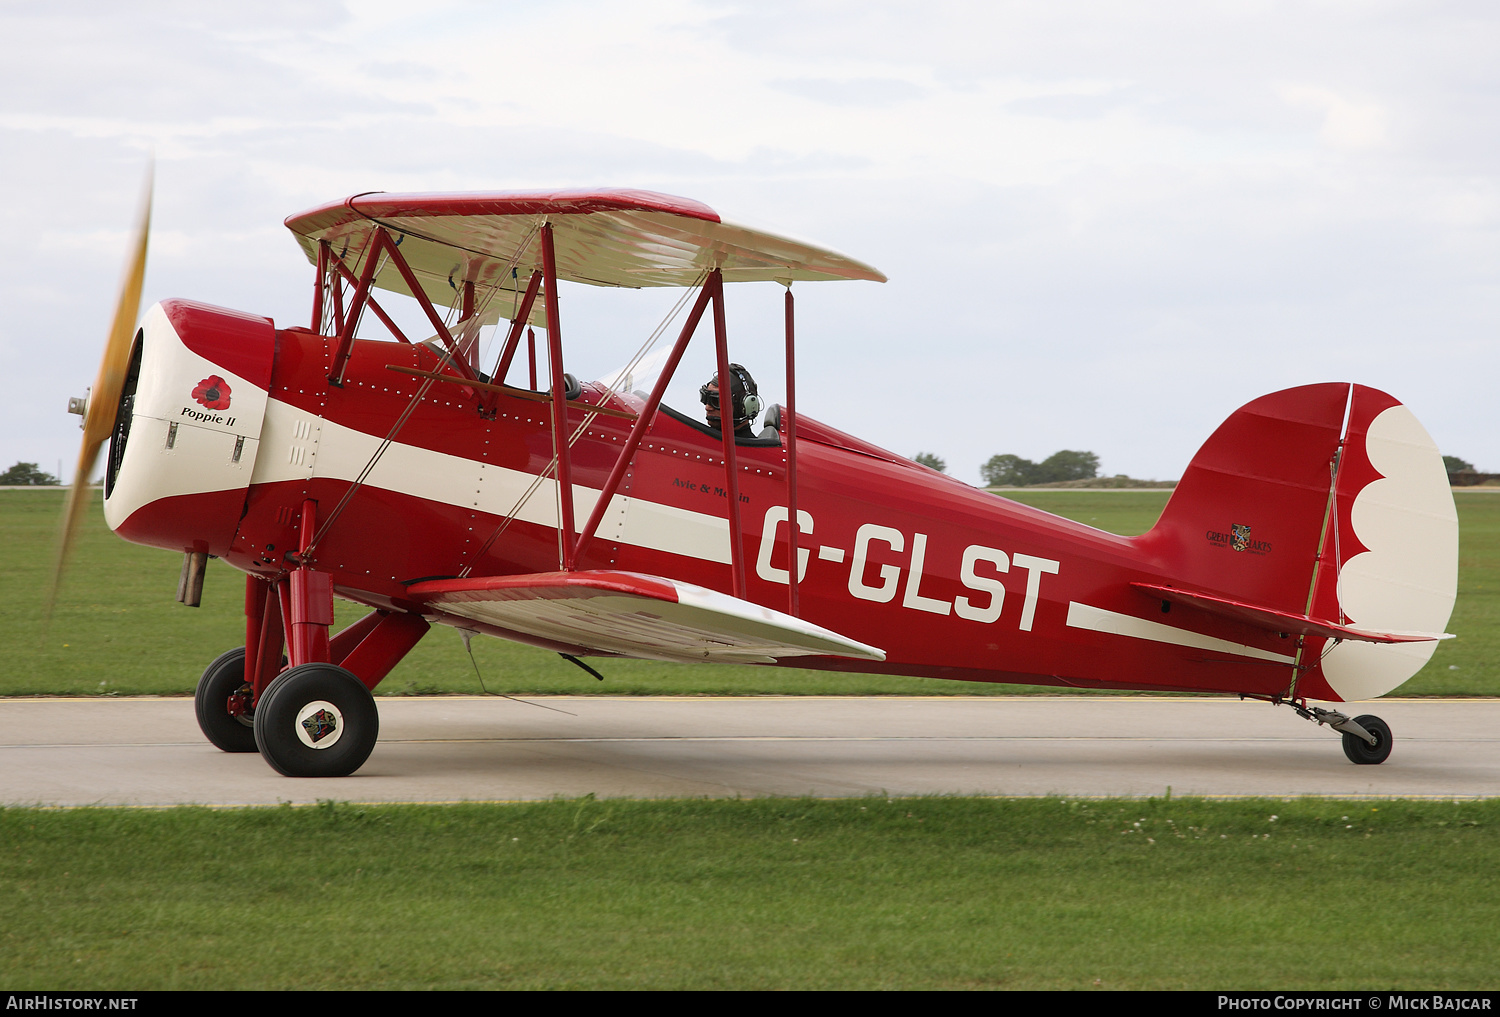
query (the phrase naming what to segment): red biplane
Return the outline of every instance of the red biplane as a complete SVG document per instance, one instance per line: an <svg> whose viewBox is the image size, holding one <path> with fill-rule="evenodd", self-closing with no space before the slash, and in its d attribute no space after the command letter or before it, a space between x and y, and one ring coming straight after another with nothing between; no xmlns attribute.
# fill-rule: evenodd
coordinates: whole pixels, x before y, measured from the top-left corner
<svg viewBox="0 0 1500 1017"><path fill-rule="evenodd" d="M86 406L80 485L108 437L104 514L122 538L186 554L178 599L195 605L209 555L246 573L246 643L210 663L196 690L197 717L210 742L227 751L258 751L283 775L347 775L365 762L379 734L373 689L436 622L564 653L761 664L1059 686L1229 693L1282 704L1339 732L1354 763L1381 763L1392 747L1385 723L1308 704L1376 698L1403 683L1432 656L1456 592L1457 519L1439 451L1412 414L1391 396L1356 384L1315 384L1267 395L1234 412L1193 458L1155 528L1137 538L1112 535L975 489L796 412L792 282L884 279L875 269L828 250L723 222L708 206L641 190L360 195L294 215L285 222L316 269L310 327L279 327L265 317L174 299L152 306L136 324L146 233L144 224L99 379ZM786 404L768 408L759 433L716 429L661 402L687 345L709 315L720 379L731 377L724 284L751 280L785 285ZM651 392L577 381L566 369L558 297L562 281L603 287L683 287L686 316ZM414 342L378 303L377 289L415 297L435 334ZM373 608L359 623L331 634L335 596ZM729 388L736 418L758 416L745 391ZM480 358L482 327L497 327L494 357ZM374 317L396 340L359 337ZM535 325L545 330L545 359L537 354Z"/></svg>

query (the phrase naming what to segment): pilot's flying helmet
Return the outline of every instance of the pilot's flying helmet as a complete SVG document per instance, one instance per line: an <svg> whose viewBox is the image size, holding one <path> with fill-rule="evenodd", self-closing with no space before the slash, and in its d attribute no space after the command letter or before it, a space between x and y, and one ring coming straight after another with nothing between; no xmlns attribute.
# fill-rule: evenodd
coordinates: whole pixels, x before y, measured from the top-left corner
<svg viewBox="0 0 1500 1017"><path fill-rule="evenodd" d="M748 371L740 364L729 364L733 409L733 420L735 428L754 418L762 408L756 383ZM719 409L718 373L700 388L700 400L704 405L715 409Z"/></svg>

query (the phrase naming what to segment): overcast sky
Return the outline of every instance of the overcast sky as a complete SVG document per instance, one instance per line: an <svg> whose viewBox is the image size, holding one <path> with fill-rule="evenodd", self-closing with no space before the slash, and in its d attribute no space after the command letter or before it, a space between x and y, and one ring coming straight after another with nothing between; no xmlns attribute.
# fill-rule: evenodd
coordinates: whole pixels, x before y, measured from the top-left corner
<svg viewBox="0 0 1500 1017"><path fill-rule="evenodd" d="M1063 448L1096 451L1106 473L1175 478L1216 424L1249 398L1290 385L1349 379L1387 390L1410 405L1444 451L1500 472L1500 6L1481 2L826 3L572 2L23 3L0 3L0 228L0 469L22 459L70 474L80 432L64 407L91 383L113 302L148 151L156 153L156 213L145 298L191 297L306 325L313 274L281 220L311 205L369 190L487 190L590 185L639 187L694 197L734 220L809 239L878 266L890 282L799 284L799 401L806 413L907 455L933 451L967 482L997 452L1039 459ZM626 361L677 294L572 289L564 298L569 370L593 378ZM768 283L729 290L731 356L755 373L768 403L782 399L780 289ZM712 366L705 340L668 401L687 409Z"/></svg>

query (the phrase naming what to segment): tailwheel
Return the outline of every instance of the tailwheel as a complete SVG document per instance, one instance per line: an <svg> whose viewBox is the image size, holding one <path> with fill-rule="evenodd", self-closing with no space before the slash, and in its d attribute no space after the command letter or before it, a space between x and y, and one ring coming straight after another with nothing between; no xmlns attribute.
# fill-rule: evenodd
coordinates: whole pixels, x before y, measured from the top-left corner
<svg viewBox="0 0 1500 1017"><path fill-rule="evenodd" d="M241 647L226 651L208 666L197 684L194 697L197 720L203 733L213 745L226 752L254 752L257 748L254 729L253 692L245 677L245 649Z"/></svg>
<svg viewBox="0 0 1500 1017"><path fill-rule="evenodd" d="M1338 711L1308 705L1305 700L1285 698L1281 695L1265 696L1242 694L1241 698L1259 699L1276 705L1287 704L1300 716L1321 726L1326 725L1341 734L1344 752L1351 761L1360 765L1373 765L1385 762L1391 753L1393 737L1389 726L1377 716L1367 715L1351 718Z"/></svg>
<svg viewBox="0 0 1500 1017"><path fill-rule="evenodd" d="M1352 723L1362 729L1374 739L1373 744L1351 731L1344 731L1342 735L1343 748L1347 757L1356 764L1369 765L1383 763L1389 756L1392 748L1393 738L1389 727L1384 721L1374 715L1363 715L1355 718Z"/></svg>
<svg viewBox="0 0 1500 1017"><path fill-rule="evenodd" d="M353 773L367 760L378 738L378 713L371 691L350 671L328 663L308 663L289 669L273 681L261 695L254 714L254 739L266 762L283 775L303 777L341 777Z"/></svg>

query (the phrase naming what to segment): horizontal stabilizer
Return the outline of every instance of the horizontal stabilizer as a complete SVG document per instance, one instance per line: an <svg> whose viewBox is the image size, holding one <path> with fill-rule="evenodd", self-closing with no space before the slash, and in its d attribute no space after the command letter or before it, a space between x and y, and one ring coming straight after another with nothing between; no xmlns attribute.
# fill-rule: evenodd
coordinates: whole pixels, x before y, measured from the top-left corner
<svg viewBox="0 0 1500 1017"><path fill-rule="evenodd" d="M411 585L408 595L449 615L463 617L536 638L631 657L686 662L773 663L784 657L831 655L884 661L885 652L792 616L692 584L636 573L602 570L427 581Z"/></svg>
<svg viewBox="0 0 1500 1017"><path fill-rule="evenodd" d="M1376 643L1430 642L1454 637L1446 633L1373 631L1248 603L1213 594L1187 590L1165 585L1135 582L1130 585L1160 599L1201 609L1220 616L1247 623L1268 631L1320 636L1337 640L1353 640Z"/></svg>

